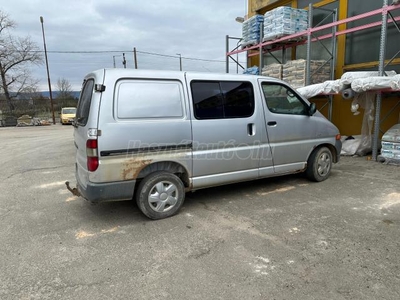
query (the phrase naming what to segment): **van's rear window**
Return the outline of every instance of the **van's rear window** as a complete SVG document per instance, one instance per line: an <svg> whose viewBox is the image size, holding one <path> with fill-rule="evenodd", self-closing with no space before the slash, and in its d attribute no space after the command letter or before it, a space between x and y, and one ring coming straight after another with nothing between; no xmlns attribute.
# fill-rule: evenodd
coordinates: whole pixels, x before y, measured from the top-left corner
<svg viewBox="0 0 400 300"><path fill-rule="evenodd" d="M192 94L194 109L194 114L197 119L216 119L239 118L246 118L252 116L254 112L254 96L253 87L250 82L242 81L208 81L196 80L191 82Z"/></svg>
<svg viewBox="0 0 400 300"><path fill-rule="evenodd" d="M76 124L80 126L85 126L88 120L92 96L93 92L94 82L93 78L88 80L86 80L83 86L78 104L76 115Z"/></svg>

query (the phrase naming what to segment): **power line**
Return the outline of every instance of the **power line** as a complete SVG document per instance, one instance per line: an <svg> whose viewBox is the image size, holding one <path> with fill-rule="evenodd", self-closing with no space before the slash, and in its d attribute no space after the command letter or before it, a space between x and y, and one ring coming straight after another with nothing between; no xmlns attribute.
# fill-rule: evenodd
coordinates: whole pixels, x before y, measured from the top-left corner
<svg viewBox="0 0 400 300"><path fill-rule="evenodd" d="M49 53L53 53L70 54L86 54L111 53L120 53L133 52L132 50L122 51L103 50L97 51L65 51L56 50L52 51L46 51ZM35 51L38 52L44 52L42 51Z"/></svg>
<svg viewBox="0 0 400 300"><path fill-rule="evenodd" d="M51 51L47 51L47 53L64 54L94 54L113 53L133 53L133 50L101 50L79 51L73 51L57 50L53 50ZM144 51L135 51L138 53L149 55L158 56L163 57L174 58L178 59L179 57L175 55L171 55L152 52ZM214 62L227 62L224 60L220 60L206 59L200 58L186 57L182 56L182 59L195 61ZM44 51L31 51L33 52L40 53L44 53Z"/></svg>

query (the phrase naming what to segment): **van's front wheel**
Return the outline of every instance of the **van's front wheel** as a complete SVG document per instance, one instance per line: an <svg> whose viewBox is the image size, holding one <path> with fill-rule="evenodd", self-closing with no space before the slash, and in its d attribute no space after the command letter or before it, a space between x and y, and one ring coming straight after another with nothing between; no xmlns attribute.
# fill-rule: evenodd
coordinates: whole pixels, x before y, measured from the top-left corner
<svg viewBox="0 0 400 300"><path fill-rule="evenodd" d="M180 178L173 174L165 171L161 171L150 174L143 179L140 184L137 191L136 198L137 204L141 211L148 217L152 219L161 219L169 217L177 213L183 204L185 196L184 186Z"/></svg>
<svg viewBox="0 0 400 300"><path fill-rule="evenodd" d="M329 176L331 172L333 160L332 162L332 154L330 150L326 147L322 147L313 151L308 160L307 168L306 172L307 176L310 180L316 181L318 182L326 180Z"/></svg>

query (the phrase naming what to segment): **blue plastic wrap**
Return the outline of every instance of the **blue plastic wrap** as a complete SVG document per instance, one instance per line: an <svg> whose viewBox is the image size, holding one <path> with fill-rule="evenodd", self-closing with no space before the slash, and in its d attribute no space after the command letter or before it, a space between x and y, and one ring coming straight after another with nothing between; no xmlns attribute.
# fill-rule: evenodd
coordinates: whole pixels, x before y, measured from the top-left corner
<svg viewBox="0 0 400 300"><path fill-rule="evenodd" d="M253 66L253 67L248 68L243 71L243 74L255 75L259 75L259 68L257 66Z"/></svg>
<svg viewBox="0 0 400 300"><path fill-rule="evenodd" d="M261 38L260 29L264 21L264 16L262 15L256 15L245 21L244 22L242 26L242 39L241 46L243 47L249 45L258 44L261 40Z"/></svg>

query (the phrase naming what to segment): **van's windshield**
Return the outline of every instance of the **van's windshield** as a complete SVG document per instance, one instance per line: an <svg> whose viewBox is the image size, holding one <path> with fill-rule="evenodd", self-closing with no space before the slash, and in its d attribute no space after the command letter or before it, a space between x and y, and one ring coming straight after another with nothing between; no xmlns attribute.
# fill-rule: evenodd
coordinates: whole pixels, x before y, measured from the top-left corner
<svg viewBox="0 0 400 300"><path fill-rule="evenodd" d="M63 114L75 114L76 112L76 108L63 108L62 111Z"/></svg>
<svg viewBox="0 0 400 300"><path fill-rule="evenodd" d="M80 98L78 104L76 115L76 125L81 126L85 126L88 120L93 90L94 85L94 81L93 79L89 79L84 82Z"/></svg>

